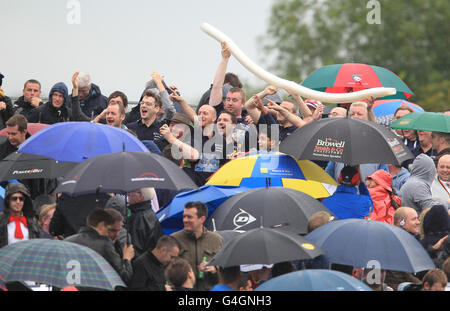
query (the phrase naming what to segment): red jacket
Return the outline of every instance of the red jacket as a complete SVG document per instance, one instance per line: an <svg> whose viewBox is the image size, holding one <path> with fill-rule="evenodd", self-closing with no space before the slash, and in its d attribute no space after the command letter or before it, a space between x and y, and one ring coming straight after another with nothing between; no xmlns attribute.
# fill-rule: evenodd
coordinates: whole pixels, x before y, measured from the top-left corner
<svg viewBox="0 0 450 311"><path fill-rule="evenodd" d="M391 199L394 199L400 206L401 202L401 198L396 195L392 195L392 190L391 186L392 180L392 176L384 170L379 170L374 173L368 177L374 180L378 185L370 188L369 187L369 191L373 202L374 208L372 213L370 214L369 219L388 223L389 224L393 224L393 215L396 209L392 206Z"/></svg>

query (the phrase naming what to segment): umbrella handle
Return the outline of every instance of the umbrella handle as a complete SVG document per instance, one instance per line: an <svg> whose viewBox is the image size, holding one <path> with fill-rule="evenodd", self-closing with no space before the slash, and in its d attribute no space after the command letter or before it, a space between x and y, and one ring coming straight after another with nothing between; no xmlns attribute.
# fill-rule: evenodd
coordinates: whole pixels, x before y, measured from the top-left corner
<svg viewBox="0 0 450 311"><path fill-rule="evenodd" d="M318 100L329 103L347 103L362 100L368 97L381 97L396 94L396 88L389 88L379 87L348 93L329 93L313 90L305 87L295 82L283 79L266 71L251 61L229 37L214 27L207 23L202 23L201 28L204 32L218 41L221 42L225 41L230 51L237 60L247 69L258 77L266 82L279 88L288 89L301 96Z"/></svg>

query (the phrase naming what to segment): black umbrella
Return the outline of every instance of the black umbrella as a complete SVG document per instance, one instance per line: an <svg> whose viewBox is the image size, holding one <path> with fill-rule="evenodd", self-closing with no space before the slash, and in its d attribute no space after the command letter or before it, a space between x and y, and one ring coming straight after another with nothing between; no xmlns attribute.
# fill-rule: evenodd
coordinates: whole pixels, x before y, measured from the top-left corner
<svg viewBox="0 0 450 311"><path fill-rule="evenodd" d="M205 224L206 227L211 230L224 230L247 231L261 226L269 228L283 228L288 229L300 234L307 234L307 229L308 219L315 213L319 211L325 211L333 215L333 213L317 200L302 192L293 189L280 187L273 187L271 188L258 188L249 190L236 195L230 198L223 203L214 211Z"/></svg>
<svg viewBox="0 0 450 311"><path fill-rule="evenodd" d="M323 251L305 238L292 232L279 229L263 228L256 228L241 234L233 238L225 244L223 248L215 255L208 265L215 265L223 267L228 267L246 264L273 264L281 262L297 260L311 259L323 254Z"/></svg>
<svg viewBox="0 0 450 311"><path fill-rule="evenodd" d="M0 181L4 181L12 179L24 179L55 178L64 176L69 171L79 163L57 161L48 157L22 153L14 152L1 161L0 162Z"/></svg>
<svg viewBox="0 0 450 311"><path fill-rule="evenodd" d="M149 187L178 190L198 188L195 184L185 172L168 159L153 153L147 152L119 152L94 157L86 160L80 163L69 172L67 173L66 177L54 191L56 193L62 192L72 196L77 196L85 194L98 192L109 193L126 193L145 187Z"/></svg>
<svg viewBox="0 0 450 311"><path fill-rule="evenodd" d="M329 118L310 123L297 130L284 140L280 145L280 152L289 154L299 159L320 160L342 162L349 165L354 165L368 163L389 163L400 165L403 161L414 158L413 154L409 150L397 136L387 128L370 121L350 118Z"/></svg>

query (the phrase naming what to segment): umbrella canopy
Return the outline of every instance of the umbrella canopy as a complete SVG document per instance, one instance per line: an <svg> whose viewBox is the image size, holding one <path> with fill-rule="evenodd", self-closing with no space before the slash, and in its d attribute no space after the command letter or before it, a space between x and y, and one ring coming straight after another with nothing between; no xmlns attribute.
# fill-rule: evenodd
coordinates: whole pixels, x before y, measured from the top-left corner
<svg viewBox="0 0 450 311"><path fill-rule="evenodd" d="M325 66L313 71L300 85L319 91L330 93L343 93L354 92L370 88L381 87L391 87L397 89L397 94L381 98L382 99L408 99L414 94L404 82L395 74L389 70L382 67L358 63L344 63Z"/></svg>
<svg viewBox="0 0 450 311"><path fill-rule="evenodd" d="M40 123L27 123L27 132L31 135L33 135L44 128L50 125L46 124ZM0 131L0 136L6 136L7 134L7 129L5 128L1 130Z"/></svg>
<svg viewBox="0 0 450 311"><path fill-rule="evenodd" d="M27 179L50 178L55 178L64 176L71 169L76 166L77 163L73 162L62 162L46 157L37 155L14 152L3 159L0 163L0 181L4 181L12 179Z"/></svg>
<svg viewBox="0 0 450 311"><path fill-rule="evenodd" d="M262 153L250 154L246 156L232 160L227 163L214 173L206 184L209 185L231 185L249 188L254 188L270 186L281 187L286 187L301 191L315 198L321 198L330 196L330 192L324 184L336 186L335 180L328 175L323 169L316 164L308 160L297 160L290 155L277 152L272 152L268 153Z"/></svg>
<svg viewBox="0 0 450 311"><path fill-rule="evenodd" d="M309 239L325 250L330 262L364 268L373 260L377 261L382 269L389 270L410 272L414 273L435 268L434 264L427 252L423 247L411 234L404 230L395 226L381 222L362 219L346 219L342 220L333 221L317 228L305 237Z"/></svg>
<svg viewBox="0 0 450 311"><path fill-rule="evenodd" d="M276 277L265 282L255 289L257 291L372 291L372 289L354 277L338 271L319 269L315 269L311 270L305 270L292 272Z"/></svg>
<svg viewBox="0 0 450 311"><path fill-rule="evenodd" d="M437 132L450 133L450 115L446 115L442 113L431 112L427 112L421 113L416 112L414 113L410 113L395 121L389 126L394 129L415 130L432 131Z"/></svg>
<svg viewBox="0 0 450 311"><path fill-rule="evenodd" d="M207 265L215 265L225 267L237 266L247 264L274 264L279 262L308 259L314 258L324 253L322 250L303 237L291 232L278 229L264 228L257 228L241 234L228 241Z"/></svg>
<svg viewBox="0 0 450 311"><path fill-rule="evenodd" d="M126 287L117 273L104 258L90 248L73 243L52 239L33 239L10 244L0 249L0 275L5 283L13 281L32 281L46 284L61 288L72 285L109 290L114 290L116 286Z"/></svg>
<svg viewBox="0 0 450 311"><path fill-rule="evenodd" d="M206 185L197 189L184 192L177 194L172 200L156 213L163 229L164 234L168 235L176 231L183 229L183 213L185 204L189 202L200 201L206 204L208 208L208 215L211 215L218 206L232 196L248 190L247 188L232 186L226 186Z"/></svg>
<svg viewBox="0 0 450 311"><path fill-rule="evenodd" d="M236 195L230 198L220 205L208 219L204 225L210 230L224 230L247 231L261 226L268 227L282 227L293 231L300 234L308 233L307 229L308 219L315 213L319 211L325 211L333 215L333 213L317 200L306 194L289 188L277 187L263 188L252 189Z"/></svg>
<svg viewBox="0 0 450 311"><path fill-rule="evenodd" d="M66 174L66 177L55 190L55 194L61 192L73 196L78 196L86 194L98 192L107 193L126 193L145 187L149 187L178 190L187 189L194 189L198 187L183 170L166 158L150 152L116 152L118 153L107 154L88 159L79 164Z"/></svg>
<svg viewBox="0 0 450 311"><path fill-rule="evenodd" d="M415 157L397 136L387 128L370 121L345 117L346 118L332 118L322 119L308 124L299 129L286 138L280 145L280 151L294 156L299 159L320 160L342 162L349 165L354 165L368 163L389 163L400 165L404 161Z"/></svg>
<svg viewBox="0 0 450 311"><path fill-rule="evenodd" d="M225 244L232 239L237 236L241 234L242 234L242 232L231 230L222 230L218 231L214 231L218 234L224 239L224 244Z"/></svg>
<svg viewBox="0 0 450 311"><path fill-rule="evenodd" d="M426 112L420 106L405 100L399 99L390 99L386 100L376 100L373 106L373 110L376 120L378 124L382 124L388 126L392 123L394 116L395 111L402 106L411 108L415 112Z"/></svg>
<svg viewBox="0 0 450 311"><path fill-rule="evenodd" d="M51 125L40 131L28 139L19 147L18 151L22 153L26 153L44 156L60 161L75 162L81 162L89 158L105 154L123 151L135 151L148 152L148 149L136 137L124 130L112 126L88 122L62 122Z"/></svg>

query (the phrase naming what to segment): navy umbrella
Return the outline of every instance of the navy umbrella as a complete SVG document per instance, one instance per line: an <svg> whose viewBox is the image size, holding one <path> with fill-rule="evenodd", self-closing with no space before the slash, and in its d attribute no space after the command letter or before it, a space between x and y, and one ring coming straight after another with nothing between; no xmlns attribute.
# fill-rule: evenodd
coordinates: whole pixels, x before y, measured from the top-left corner
<svg viewBox="0 0 450 311"><path fill-rule="evenodd" d="M149 152L143 143L138 140L135 136L124 130L112 126L87 122L63 122L54 124L43 129L32 136L19 146L18 152L45 156L59 161L76 162L81 162L87 159L104 154L125 151L134 151Z"/></svg>
<svg viewBox="0 0 450 311"><path fill-rule="evenodd" d="M66 177L55 190L54 193L64 193L71 196L78 196L97 192L106 193L125 193L134 191L141 188L149 187L178 190L187 189L194 189L198 187L183 170L166 158L150 152L116 152L118 153L107 154L91 158L79 164L66 174Z"/></svg>
<svg viewBox="0 0 450 311"><path fill-rule="evenodd" d="M280 143L279 151L288 154L300 159L331 161L341 162L350 165L354 165L368 163L390 163L400 165L403 161L414 158L413 154L409 150L397 136L387 128L370 121L350 118L329 118L323 119L307 124L294 132Z"/></svg>
<svg viewBox="0 0 450 311"><path fill-rule="evenodd" d="M425 249L412 235L403 229L383 222L361 219L347 219L341 220L333 221L317 228L305 237L326 251L326 255L330 262L340 264L363 268L368 267L373 267L372 263L379 265L381 269L416 273L425 270L434 269L435 265Z"/></svg>
<svg viewBox="0 0 450 311"><path fill-rule="evenodd" d="M288 273L274 278L267 281L262 284L255 289L257 291L372 291L372 289L354 277L338 271L317 269L305 270Z"/></svg>

